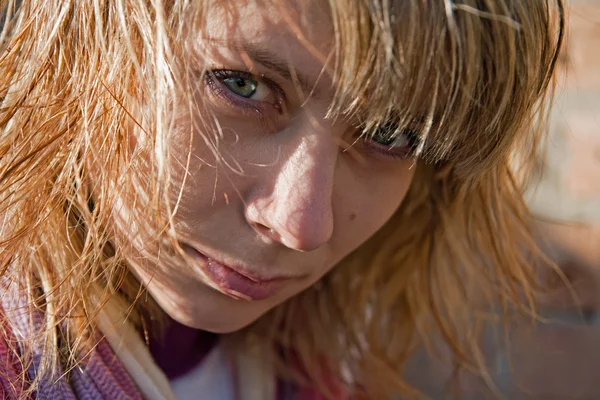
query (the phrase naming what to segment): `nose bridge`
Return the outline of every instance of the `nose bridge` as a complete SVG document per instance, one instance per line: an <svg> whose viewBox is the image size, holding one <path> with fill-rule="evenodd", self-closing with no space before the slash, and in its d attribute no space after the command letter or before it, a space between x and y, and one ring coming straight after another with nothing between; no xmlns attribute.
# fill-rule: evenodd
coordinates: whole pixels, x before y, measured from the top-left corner
<svg viewBox="0 0 600 400"><path fill-rule="evenodd" d="M278 170L274 190L274 223L283 243L289 247L305 251L313 250L325 244L331 237L333 230L333 220L332 199L335 169L338 151L331 136L315 133L300 137Z"/></svg>

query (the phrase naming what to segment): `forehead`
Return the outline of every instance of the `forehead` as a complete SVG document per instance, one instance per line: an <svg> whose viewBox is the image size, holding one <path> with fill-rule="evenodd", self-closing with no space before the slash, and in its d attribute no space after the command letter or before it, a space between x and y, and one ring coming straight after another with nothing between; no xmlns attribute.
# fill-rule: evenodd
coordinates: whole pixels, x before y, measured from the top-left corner
<svg viewBox="0 0 600 400"><path fill-rule="evenodd" d="M330 49L333 36L333 30L329 8L326 1L318 0L290 0L286 1L270 0L247 0L225 1L219 0L210 2L206 18L206 33L210 36L218 37L237 42L251 42L262 41L276 47L284 43L288 45L297 44L310 45L326 54ZM287 48L287 51L301 50L296 46Z"/></svg>

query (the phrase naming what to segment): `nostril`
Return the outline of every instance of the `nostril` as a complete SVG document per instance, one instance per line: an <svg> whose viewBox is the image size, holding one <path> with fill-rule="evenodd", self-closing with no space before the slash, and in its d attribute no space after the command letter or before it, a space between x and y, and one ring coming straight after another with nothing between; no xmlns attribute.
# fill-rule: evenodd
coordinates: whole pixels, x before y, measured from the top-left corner
<svg viewBox="0 0 600 400"><path fill-rule="evenodd" d="M273 229L267 226L260 223L254 223L252 224L255 230L264 237L274 241L281 242L282 239L280 235Z"/></svg>

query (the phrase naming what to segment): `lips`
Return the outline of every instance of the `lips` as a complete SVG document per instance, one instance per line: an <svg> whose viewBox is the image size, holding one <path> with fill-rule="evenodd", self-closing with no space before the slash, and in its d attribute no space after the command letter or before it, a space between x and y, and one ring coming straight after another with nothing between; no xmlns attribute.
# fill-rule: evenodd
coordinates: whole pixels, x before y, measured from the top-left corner
<svg viewBox="0 0 600 400"><path fill-rule="evenodd" d="M267 299L279 292L290 278L263 279L254 275L250 276L247 272L241 270L221 263L207 256L190 246L182 245L185 252L197 261L196 266L198 266L211 282L213 287L223 293L235 299L243 299L249 301L255 301Z"/></svg>

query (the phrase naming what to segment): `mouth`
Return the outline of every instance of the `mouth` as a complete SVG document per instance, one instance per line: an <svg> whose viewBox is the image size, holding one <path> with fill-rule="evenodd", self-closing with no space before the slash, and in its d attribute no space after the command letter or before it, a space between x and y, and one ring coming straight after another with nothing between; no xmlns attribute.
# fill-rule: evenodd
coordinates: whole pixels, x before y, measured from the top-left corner
<svg viewBox="0 0 600 400"><path fill-rule="evenodd" d="M226 265L204 254L189 245L181 244L184 251L196 261L195 266L202 270L205 276L210 280L211 286L224 294L238 300L257 301L269 298L280 292L287 282L293 279L285 277L269 278L261 277L243 270L239 267Z"/></svg>

